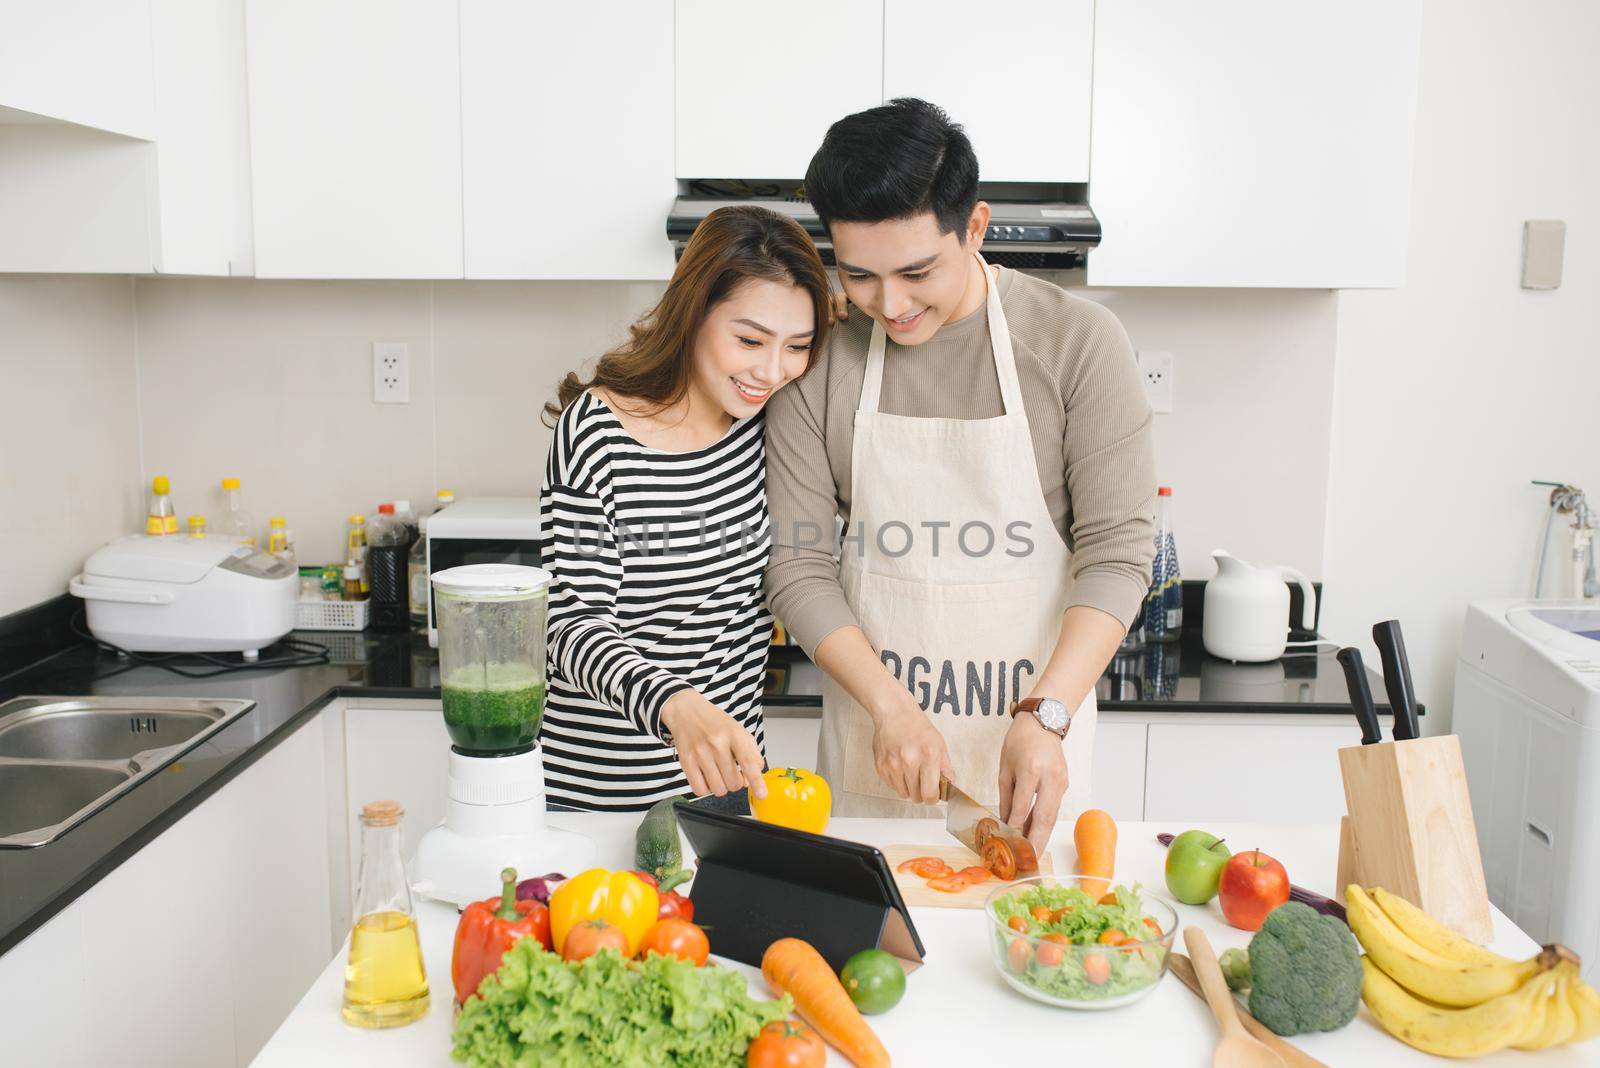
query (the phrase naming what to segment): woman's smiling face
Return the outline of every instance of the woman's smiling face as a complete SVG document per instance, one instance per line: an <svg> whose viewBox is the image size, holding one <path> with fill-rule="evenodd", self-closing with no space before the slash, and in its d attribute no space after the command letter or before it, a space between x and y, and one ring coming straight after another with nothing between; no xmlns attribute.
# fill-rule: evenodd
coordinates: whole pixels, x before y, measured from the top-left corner
<svg viewBox="0 0 1600 1068"><path fill-rule="evenodd" d="M850 301L872 316L896 343L912 347L928 340L946 323L956 317L972 279L970 254L980 248L989 217L988 205L980 201L965 231L941 233L936 217L929 211L904 219L875 222L832 222L829 228L836 255L840 280Z"/></svg>
<svg viewBox="0 0 1600 1068"><path fill-rule="evenodd" d="M800 376L809 364L815 327L813 300L808 292L798 286L763 280L749 280L737 287L729 297L710 309L698 334L691 375L692 385L705 401L721 408L733 419L745 419L757 413L780 387Z"/></svg>

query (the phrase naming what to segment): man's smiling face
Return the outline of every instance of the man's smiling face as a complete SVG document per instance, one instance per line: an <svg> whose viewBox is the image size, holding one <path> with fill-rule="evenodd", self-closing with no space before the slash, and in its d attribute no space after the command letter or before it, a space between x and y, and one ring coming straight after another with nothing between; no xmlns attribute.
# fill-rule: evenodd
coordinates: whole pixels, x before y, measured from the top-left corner
<svg viewBox="0 0 1600 1068"><path fill-rule="evenodd" d="M928 211L907 218L877 222L832 222L829 228L836 255L840 280L849 299L883 326L889 337L899 344L909 346L926 342L946 323L956 317L973 277L971 253L980 248L989 217L988 205L980 201L964 229L941 234L936 216Z"/></svg>

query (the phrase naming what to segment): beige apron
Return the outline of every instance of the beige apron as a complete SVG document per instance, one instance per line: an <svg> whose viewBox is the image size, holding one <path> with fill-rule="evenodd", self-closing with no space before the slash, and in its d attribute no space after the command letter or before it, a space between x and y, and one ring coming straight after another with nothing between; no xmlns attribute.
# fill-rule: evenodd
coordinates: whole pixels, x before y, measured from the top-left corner
<svg viewBox="0 0 1600 1068"><path fill-rule="evenodd" d="M890 415L878 411L884 365L885 331L874 324L854 426L851 525L845 532L839 572L846 600L883 663L905 684L946 740L957 784L987 805L998 807L998 765L1012 703L1026 696L1054 649L1070 589L1069 552L1045 505L1007 324L996 287L980 257L985 281L987 322L1004 411L1000 417L973 420ZM940 817L941 809L904 802L880 779L873 764L873 722L842 686L826 676L818 769L831 784L837 816ZM1088 805L1096 705L1092 688L1077 711L1064 744L1070 785L1061 807L1062 819L1072 819Z"/></svg>

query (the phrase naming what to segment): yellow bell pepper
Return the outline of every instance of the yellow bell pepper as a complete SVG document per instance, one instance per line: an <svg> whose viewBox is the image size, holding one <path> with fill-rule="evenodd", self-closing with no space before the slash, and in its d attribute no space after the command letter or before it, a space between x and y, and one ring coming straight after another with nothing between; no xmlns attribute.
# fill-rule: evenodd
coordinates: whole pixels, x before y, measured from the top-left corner
<svg viewBox="0 0 1600 1068"><path fill-rule="evenodd" d="M823 833L831 816L831 790L823 778L810 770L799 768L770 768L763 775L768 795L760 800L751 795L750 804L753 815L761 821L817 834Z"/></svg>
<svg viewBox="0 0 1600 1068"><path fill-rule="evenodd" d="M657 920L659 897L656 890L630 872L613 872L599 868L586 871L560 884L551 895L549 903L551 931L555 951L561 954L568 933L579 924L592 920L602 920L622 930L627 940L627 956L637 955L644 936Z"/></svg>

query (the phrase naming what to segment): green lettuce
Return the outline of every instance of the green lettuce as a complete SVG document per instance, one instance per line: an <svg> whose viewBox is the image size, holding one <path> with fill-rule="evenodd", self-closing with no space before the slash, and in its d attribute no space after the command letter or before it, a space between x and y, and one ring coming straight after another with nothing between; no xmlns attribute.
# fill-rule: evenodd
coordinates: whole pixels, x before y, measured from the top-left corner
<svg viewBox="0 0 1600 1068"><path fill-rule="evenodd" d="M743 1066L747 1047L766 1023L786 1016L792 1007L790 998L763 1002L750 998L744 976L713 965L698 968L680 959L652 954L643 962L625 961L612 949L573 965L565 962L532 939L521 939L507 952L497 973L486 980L458 1014L453 1033L453 1058L474 1068L578 1068L599 1064L670 1068L677 1066Z"/></svg>

